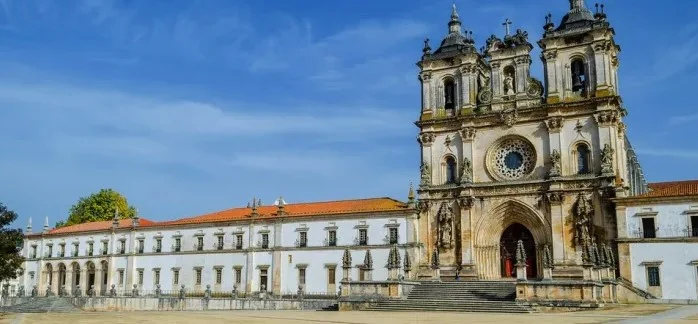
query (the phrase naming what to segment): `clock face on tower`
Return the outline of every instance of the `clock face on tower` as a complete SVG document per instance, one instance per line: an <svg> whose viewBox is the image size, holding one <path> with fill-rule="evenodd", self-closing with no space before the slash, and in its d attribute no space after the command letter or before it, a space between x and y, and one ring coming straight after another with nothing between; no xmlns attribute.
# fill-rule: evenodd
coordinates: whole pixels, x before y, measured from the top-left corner
<svg viewBox="0 0 698 324"><path fill-rule="evenodd" d="M536 159L535 151L532 145L527 141L518 137L509 137L501 140L494 144L488 155L488 168L493 176L499 180L515 180L520 179L527 175L533 170Z"/></svg>

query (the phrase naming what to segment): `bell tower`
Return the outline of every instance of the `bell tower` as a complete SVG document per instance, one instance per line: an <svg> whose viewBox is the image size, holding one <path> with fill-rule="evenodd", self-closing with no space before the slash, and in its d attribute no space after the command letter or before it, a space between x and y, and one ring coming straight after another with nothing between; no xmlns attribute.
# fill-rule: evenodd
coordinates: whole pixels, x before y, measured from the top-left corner
<svg viewBox="0 0 698 324"><path fill-rule="evenodd" d="M615 32L607 20L604 5L596 5L595 15L585 6L584 0L570 0L570 10L563 18L559 26L555 26L550 15L546 16L545 32L539 43L542 50L541 58L544 64L546 78L547 98L547 103L567 102L581 98L604 97L618 95L618 82L617 73L619 64L618 57L620 50L614 39Z"/></svg>

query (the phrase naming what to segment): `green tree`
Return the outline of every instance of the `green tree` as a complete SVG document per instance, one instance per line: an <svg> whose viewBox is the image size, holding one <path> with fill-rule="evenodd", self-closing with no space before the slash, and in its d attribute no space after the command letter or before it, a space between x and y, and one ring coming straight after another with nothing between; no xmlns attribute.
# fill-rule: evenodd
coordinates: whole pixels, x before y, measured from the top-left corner
<svg viewBox="0 0 698 324"><path fill-rule="evenodd" d="M80 198L76 204L71 207L68 219L64 222L61 221L56 224L56 227L74 225L88 222L99 221L112 220L117 212L120 219L124 219L133 218L136 213L135 207L129 205L126 198L116 191L112 189L101 189L101 190L86 197Z"/></svg>
<svg viewBox="0 0 698 324"><path fill-rule="evenodd" d="M10 229L6 227L19 217L14 211L8 209L4 204L0 203L0 282L17 278L19 268L20 269L24 259L19 253L23 245L23 235L21 229Z"/></svg>

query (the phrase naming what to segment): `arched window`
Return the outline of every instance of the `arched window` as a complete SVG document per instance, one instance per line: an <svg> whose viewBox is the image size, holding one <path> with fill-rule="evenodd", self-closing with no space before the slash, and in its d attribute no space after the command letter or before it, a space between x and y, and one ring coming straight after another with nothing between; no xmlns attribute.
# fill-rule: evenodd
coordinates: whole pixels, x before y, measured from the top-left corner
<svg viewBox="0 0 698 324"><path fill-rule="evenodd" d="M455 158L451 156L450 156L445 159L446 165L446 183L456 183L457 171L457 164Z"/></svg>
<svg viewBox="0 0 698 324"><path fill-rule="evenodd" d="M444 108L448 110L453 110L455 107L455 83L453 79L452 78L448 78L444 80Z"/></svg>
<svg viewBox="0 0 698 324"><path fill-rule="evenodd" d="M585 143L581 143L576 146L577 164L577 174L586 174L590 172L590 152L588 147Z"/></svg>
<svg viewBox="0 0 698 324"><path fill-rule="evenodd" d="M572 92L580 92L584 93L588 82L587 74L586 73L584 61L579 58L575 58L577 59L573 59L570 66L572 79Z"/></svg>

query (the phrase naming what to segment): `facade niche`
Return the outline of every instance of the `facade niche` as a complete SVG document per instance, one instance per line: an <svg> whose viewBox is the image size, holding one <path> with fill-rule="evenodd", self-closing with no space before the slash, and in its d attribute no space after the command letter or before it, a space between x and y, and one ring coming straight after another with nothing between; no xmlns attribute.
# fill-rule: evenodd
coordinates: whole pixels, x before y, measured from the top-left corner
<svg viewBox="0 0 698 324"><path fill-rule="evenodd" d="M576 156L576 174L586 174L590 173L590 151L588 146L584 143L577 144L574 152Z"/></svg>
<svg viewBox="0 0 698 324"><path fill-rule="evenodd" d="M504 93L506 96L515 95L516 91L516 75L515 68L512 66L506 66L503 71L504 73L503 89Z"/></svg>
<svg viewBox="0 0 698 324"><path fill-rule="evenodd" d="M449 77L444 80L444 108L447 110L451 110L455 109L455 83L453 79Z"/></svg>
<svg viewBox="0 0 698 324"><path fill-rule="evenodd" d="M457 179L457 164L455 159L453 156L449 156L445 158L445 165L446 183L451 184L456 183Z"/></svg>
<svg viewBox="0 0 698 324"><path fill-rule="evenodd" d="M580 58L576 58L572 60L570 67L572 79L572 91L581 93L583 96L586 92L586 87L588 83L588 77L585 69L585 65L584 61Z"/></svg>

